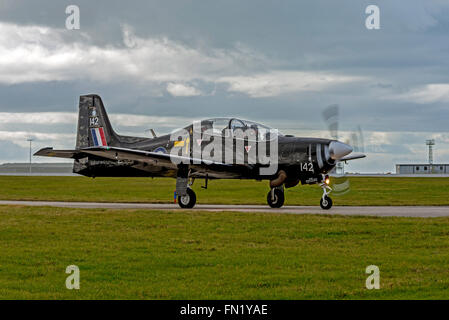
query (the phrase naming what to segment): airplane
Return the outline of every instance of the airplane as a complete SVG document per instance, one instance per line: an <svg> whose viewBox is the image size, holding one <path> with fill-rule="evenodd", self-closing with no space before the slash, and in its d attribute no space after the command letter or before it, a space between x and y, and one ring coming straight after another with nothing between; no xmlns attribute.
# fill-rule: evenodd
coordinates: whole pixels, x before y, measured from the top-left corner
<svg viewBox="0 0 449 320"><path fill-rule="evenodd" d="M72 150L55 150L51 147L43 148L33 155L40 156L74 159L73 172L88 177L169 177L176 178L176 197L181 208L193 208L196 203L196 194L190 187L196 179L205 179L203 188L207 188L209 179L243 179L268 180L270 189L267 195L267 204L273 208L281 208L285 202L284 188L291 188L299 184L306 185L319 184L323 191L320 201L321 208L326 210L332 208L332 200L329 195L332 189L329 185L329 174L339 162L363 158L365 154L355 153L350 145L334 139L296 137L292 135L284 135L274 129L256 122L235 118L216 118L197 121L169 134L157 136L152 129L152 138L127 136L117 134L112 127L100 96L95 94L80 95L76 147Z"/></svg>

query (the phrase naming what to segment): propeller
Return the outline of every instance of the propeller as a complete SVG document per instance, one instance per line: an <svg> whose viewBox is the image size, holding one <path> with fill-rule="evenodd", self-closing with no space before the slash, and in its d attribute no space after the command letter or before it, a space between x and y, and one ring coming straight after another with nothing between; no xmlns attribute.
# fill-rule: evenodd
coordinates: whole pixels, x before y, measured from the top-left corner
<svg viewBox="0 0 449 320"><path fill-rule="evenodd" d="M334 105L329 105L323 112L322 114L323 118L327 125L331 136L333 139L338 140L339 114L339 105L337 104L332 104Z"/></svg>
<svg viewBox="0 0 449 320"><path fill-rule="evenodd" d="M324 109L322 114L324 122L327 124L330 135L336 141L332 141L329 145L329 150L331 158L337 162L335 169L329 173L332 173L331 186L333 190L333 194L340 195L347 193L350 189L350 183L345 173L344 166L345 160L360 158L365 157L363 154L364 150L363 134L360 126L357 126L357 129L350 133L349 137L344 140L344 142L338 141L339 135L339 110L340 108L338 104L333 104Z"/></svg>

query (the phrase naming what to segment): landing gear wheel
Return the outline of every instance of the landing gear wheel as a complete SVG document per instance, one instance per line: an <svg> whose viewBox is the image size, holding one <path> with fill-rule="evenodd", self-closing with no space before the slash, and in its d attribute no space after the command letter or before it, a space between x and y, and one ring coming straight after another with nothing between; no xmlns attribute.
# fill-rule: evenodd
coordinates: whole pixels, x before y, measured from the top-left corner
<svg viewBox="0 0 449 320"><path fill-rule="evenodd" d="M192 189L188 188L187 187L186 195L178 197L178 203L181 208L193 208L196 202L196 195L194 191Z"/></svg>
<svg viewBox="0 0 449 320"><path fill-rule="evenodd" d="M273 190L270 190L267 195L267 202L271 208L279 208L283 206L285 198L284 196L284 192L282 190L275 188L274 191L273 200L272 198L272 194Z"/></svg>
<svg viewBox="0 0 449 320"><path fill-rule="evenodd" d="M320 205L322 209L327 210L331 208L333 203L331 198L327 196L324 196L324 197L320 199Z"/></svg>

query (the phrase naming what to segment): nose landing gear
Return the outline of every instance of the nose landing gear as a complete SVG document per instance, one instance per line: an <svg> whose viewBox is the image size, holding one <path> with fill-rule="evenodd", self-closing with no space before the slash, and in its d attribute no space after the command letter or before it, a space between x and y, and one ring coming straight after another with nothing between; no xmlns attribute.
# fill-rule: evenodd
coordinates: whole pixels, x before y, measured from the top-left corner
<svg viewBox="0 0 449 320"><path fill-rule="evenodd" d="M333 203L331 198L328 196L332 190L332 188L328 185L329 181L329 179L327 176L320 185L320 186L323 190L323 194L321 199L320 200L320 207L325 210L327 210L331 208Z"/></svg>
<svg viewBox="0 0 449 320"><path fill-rule="evenodd" d="M273 188L268 192L267 197L267 201L268 205L272 208L279 208L283 206L285 198L284 193L284 188L282 185L281 187L277 187Z"/></svg>

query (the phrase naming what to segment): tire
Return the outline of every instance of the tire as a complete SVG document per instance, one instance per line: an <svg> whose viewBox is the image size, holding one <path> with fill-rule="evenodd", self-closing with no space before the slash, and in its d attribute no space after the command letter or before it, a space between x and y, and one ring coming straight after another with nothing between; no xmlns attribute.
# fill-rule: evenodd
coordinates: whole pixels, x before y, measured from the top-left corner
<svg viewBox="0 0 449 320"><path fill-rule="evenodd" d="M194 191L192 189L188 188L187 187L186 195L182 197L178 197L178 203L181 208L193 208L196 203L196 195Z"/></svg>
<svg viewBox="0 0 449 320"><path fill-rule="evenodd" d="M271 197L271 193L272 191L270 190L267 195L267 201L268 205L272 208L279 208L283 206L285 198L284 193L284 192L278 189L274 189L274 200L272 201Z"/></svg>
<svg viewBox="0 0 449 320"><path fill-rule="evenodd" d="M327 196L325 196L323 200L323 198L320 199L320 207L325 210L327 210L331 208L333 203L331 198Z"/></svg>

